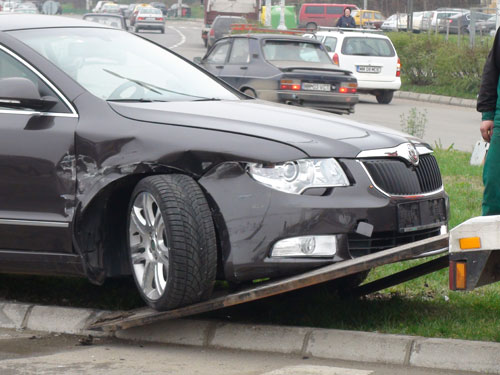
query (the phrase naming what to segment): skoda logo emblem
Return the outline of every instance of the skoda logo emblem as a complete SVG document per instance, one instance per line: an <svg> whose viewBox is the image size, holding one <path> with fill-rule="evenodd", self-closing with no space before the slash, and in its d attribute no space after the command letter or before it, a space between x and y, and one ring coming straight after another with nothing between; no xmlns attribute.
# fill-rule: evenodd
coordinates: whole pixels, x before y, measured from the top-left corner
<svg viewBox="0 0 500 375"><path fill-rule="evenodd" d="M408 148L408 159L411 164L415 166L417 166L419 162L419 156L417 151L415 147L411 144L407 144Z"/></svg>

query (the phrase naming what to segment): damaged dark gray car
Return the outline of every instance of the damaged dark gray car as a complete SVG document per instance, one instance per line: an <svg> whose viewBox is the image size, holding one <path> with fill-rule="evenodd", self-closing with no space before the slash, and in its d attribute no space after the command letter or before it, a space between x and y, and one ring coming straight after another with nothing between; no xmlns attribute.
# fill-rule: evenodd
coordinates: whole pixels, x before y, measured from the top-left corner
<svg viewBox="0 0 500 375"><path fill-rule="evenodd" d="M109 277L132 274L144 300L155 309L168 309L209 298L216 278L238 283L258 278L289 275L411 241L437 235L447 223L447 200L436 161L429 146L399 133L349 121L333 115L250 99L173 53L132 34L91 23L47 16L0 16L0 272L85 276L97 284Z"/></svg>

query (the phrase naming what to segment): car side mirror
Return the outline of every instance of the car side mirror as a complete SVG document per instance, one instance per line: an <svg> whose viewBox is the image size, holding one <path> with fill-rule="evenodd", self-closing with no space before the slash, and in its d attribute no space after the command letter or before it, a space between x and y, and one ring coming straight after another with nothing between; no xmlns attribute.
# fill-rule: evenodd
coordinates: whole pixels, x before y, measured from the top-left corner
<svg viewBox="0 0 500 375"><path fill-rule="evenodd" d="M35 84L29 79L21 77L12 77L8 78L0 79L0 106L11 108L28 108L38 110L47 110L53 107L57 102L56 98L48 97L44 97L42 98Z"/></svg>
<svg viewBox="0 0 500 375"><path fill-rule="evenodd" d="M197 64L201 64L202 60L202 58L200 57L194 57L193 62Z"/></svg>

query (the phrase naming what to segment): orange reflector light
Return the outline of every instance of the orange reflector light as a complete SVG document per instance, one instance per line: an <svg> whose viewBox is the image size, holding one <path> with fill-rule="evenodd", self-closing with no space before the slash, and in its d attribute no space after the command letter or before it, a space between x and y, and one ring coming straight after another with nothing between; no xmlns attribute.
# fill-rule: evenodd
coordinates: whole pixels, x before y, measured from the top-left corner
<svg viewBox="0 0 500 375"><path fill-rule="evenodd" d="M455 283L456 289L466 289L466 263L464 262L456 262L455 265L456 271L455 276Z"/></svg>
<svg viewBox="0 0 500 375"><path fill-rule="evenodd" d="M471 249L480 249L481 247L481 242L479 237L471 237L467 238L463 238L459 239L460 249L464 250Z"/></svg>

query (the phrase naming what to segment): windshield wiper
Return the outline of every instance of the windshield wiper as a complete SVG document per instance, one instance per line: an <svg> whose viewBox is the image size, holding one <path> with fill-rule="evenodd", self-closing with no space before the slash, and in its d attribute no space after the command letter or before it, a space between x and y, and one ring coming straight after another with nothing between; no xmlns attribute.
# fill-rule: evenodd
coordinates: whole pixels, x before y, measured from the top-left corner
<svg viewBox="0 0 500 375"><path fill-rule="evenodd" d="M197 102L202 101L221 101L221 99L219 98L203 98L199 99L193 100Z"/></svg>
<svg viewBox="0 0 500 375"><path fill-rule="evenodd" d="M147 89L151 91L161 95L161 92L157 91L158 90L184 96L190 96L188 97L198 98L202 100L213 100L210 98L208 98L190 94L178 92L173 90L171 90L157 86L153 84L134 79L127 77L121 75L117 73L104 68L102 70L110 74L119 78L127 80Z"/></svg>
<svg viewBox="0 0 500 375"><path fill-rule="evenodd" d="M137 80L131 78L125 77L115 72L111 71L107 69L102 70L110 74L119 78L127 80L134 83L155 93L161 95L161 92L156 90L155 89L154 85L148 84L148 83Z"/></svg>
<svg viewBox="0 0 500 375"><path fill-rule="evenodd" d="M131 98L118 98L116 99L107 99L107 101L120 102L140 102L144 103L149 102L147 103L157 101L155 100L147 99L143 98L139 98L135 99Z"/></svg>

